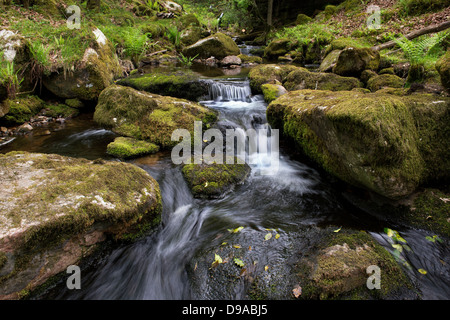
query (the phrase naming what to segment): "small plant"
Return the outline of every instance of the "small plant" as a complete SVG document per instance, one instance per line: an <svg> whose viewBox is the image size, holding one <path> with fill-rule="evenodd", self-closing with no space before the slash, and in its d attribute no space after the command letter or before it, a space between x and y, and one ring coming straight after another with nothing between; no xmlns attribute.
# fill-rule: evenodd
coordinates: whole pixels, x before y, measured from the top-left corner
<svg viewBox="0 0 450 320"><path fill-rule="evenodd" d="M429 37L425 37L419 40L409 40L403 36L392 40L401 48L411 65L407 80L408 83L419 81L424 79L425 73L425 65L428 59L436 60L437 56L433 58L433 53L439 50L439 46L450 34L447 32L442 32Z"/></svg>
<svg viewBox="0 0 450 320"><path fill-rule="evenodd" d="M132 59L136 63L139 59L146 51L149 45L148 42L148 38L151 37L151 33L142 34L140 30L134 28L130 28L124 35L124 43L123 45L124 49L124 53Z"/></svg>
<svg viewBox="0 0 450 320"><path fill-rule="evenodd" d="M170 41L174 44L176 48L179 48L180 46L180 33L177 28L176 26L171 26L166 29L166 31L165 35L168 39Z"/></svg>
<svg viewBox="0 0 450 320"><path fill-rule="evenodd" d="M14 63L7 60L1 61L0 68L0 83L6 87L8 98L14 99L19 91L20 85L24 79L19 79L18 72L19 74L19 70L15 71Z"/></svg>
<svg viewBox="0 0 450 320"><path fill-rule="evenodd" d="M180 53L180 57L178 57L178 59L182 64L184 67L188 68L192 66L193 62L198 55L198 54L192 57L187 57Z"/></svg>

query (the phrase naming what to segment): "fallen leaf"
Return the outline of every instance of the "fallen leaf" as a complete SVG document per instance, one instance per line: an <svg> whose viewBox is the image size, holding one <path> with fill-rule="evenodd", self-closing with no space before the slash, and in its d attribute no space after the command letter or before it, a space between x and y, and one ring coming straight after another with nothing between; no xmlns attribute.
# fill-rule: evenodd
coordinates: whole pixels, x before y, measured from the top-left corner
<svg viewBox="0 0 450 320"><path fill-rule="evenodd" d="M293 294L296 297L294 298L299 298L299 297L302 293L302 289L300 285L296 285L294 289L292 290Z"/></svg>
<svg viewBox="0 0 450 320"><path fill-rule="evenodd" d="M402 252L403 251L403 247L399 244L392 244L392 247L399 251L400 252Z"/></svg>
<svg viewBox="0 0 450 320"><path fill-rule="evenodd" d="M272 238L272 233L268 233L267 235L266 233L264 240L265 238L265 242L266 241Z"/></svg>
<svg viewBox="0 0 450 320"><path fill-rule="evenodd" d="M243 229L245 228L242 226L241 226L235 229L229 229L227 230L231 233L237 233Z"/></svg>
<svg viewBox="0 0 450 320"><path fill-rule="evenodd" d="M237 258L234 258L233 260L235 264L239 266L240 267L244 267L245 265L245 263L241 260Z"/></svg>
<svg viewBox="0 0 450 320"><path fill-rule="evenodd" d="M275 236L275 239L279 239L280 238L280 234L277 233Z"/></svg>
<svg viewBox="0 0 450 320"><path fill-rule="evenodd" d="M427 271L423 269L418 269L418 270L420 273L425 275L426 273L427 275Z"/></svg>
<svg viewBox="0 0 450 320"><path fill-rule="evenodd" d="M234 245L233 246L233 247L238 249L242 247L241 246L237 244L236 244Z"/></svg>
<svg viewBox="0 0 450 320"><path fill-rule="evenodd" d="M337 229L332 232L338 233L342 228L343 227L341 227Z"/></svg>
<svg viewBox="0 0 450 320"><path fill-rule="evenodd" d="M266 272L269 268L269 266L267 264L264 269Z"/></svg>

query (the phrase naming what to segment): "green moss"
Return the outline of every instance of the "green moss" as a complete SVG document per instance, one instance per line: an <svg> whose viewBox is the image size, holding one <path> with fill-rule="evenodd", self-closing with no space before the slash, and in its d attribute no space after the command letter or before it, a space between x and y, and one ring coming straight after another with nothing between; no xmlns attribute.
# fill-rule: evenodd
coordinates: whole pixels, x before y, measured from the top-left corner
<svg viewBox="0 0 450 320"><path fill-rule="evenodd" d="M276 80L282 83L285 81L288 74L297 69L297 67L289 65L264 64L252 68L249 74L250 84L251 89L253 94L263 93L261 87L264 84L269 83Z"/></svg>
<svg viewBox="0 0 450 320"><path fill-rule="evenodd" d="M280 97L269 105L267 112L268 119L274 128L282 128L285 135L295 140L306 155L313 159L329 172L347 182L364 187L389 197L395 198L409 194L425 181L438 178L443 179L445 175L439 172L448 171L448 151L442 148L448 148L447 141L442 145L442 132L448 132L448 100L425 95L416 95L403 97L387 94L349 92L343 91L334 93L327 91L302 90L289 93Z"/></svg>
<svg viewBox="0 0 450 320"><path fill-rule="evenodd" d="M227 56L240 54L240 50L236 43L234 42L232 38L222 33L217 33L206 38L202 39L194 44L183 49L182 54L187 57L192 57L197 56L200 58L208 58L212 56L218 59L222 59Z"/></svg>
<svg viewBox="0 0 450 320"><path fill-rule="evenodd" d="M130 158L137 157L148 154L155 153L159 151L159 147L155 144L143 141L137 140L132 138L118 137L112 142L107 146L107 153L114 156L125 159Z"/></svg>
<svg viewBox="0 0 450 320"><path fill-rule="evenodd" d="M246 178L250 172L250 167L246 164L238 164L234 158L235 164L207 164L203 162L202 164L188 164L183 166L182 172L190 187L195 198L196 197L216 198L222 196L233 188L235 184L242 183Z"/></svg>
<svg viewBox="0 0 450 320"><path fill-rule="evenodd" d="M380 74L382 75L375 76L370 78L367 83L367 88L373 92L374 92L381 89L386 87L395 88L403 88L404 84L404 80L401 78L395 75L391 74Z"/></svg>
<svg viewBox="0 0 450 320"><path fill-rule="evenodd" d="M304 14L300 13L301 14L298 14L296 21L296 25L301 25L306 24L312 21L312 18Z"/></svg>
<svg viewBox="0 0 450 320"><path fill-rule="evenodd" d="M388 299L404 288L411 286L405 275L388 251L375 242L371 236L363 231L342 230L337 234L330 231L330 235L321 241L319 254L311 261L301 264L299 268L302 288L302 298L309 299L319 298L324 299ZM380 268L382 277L380 290L369 290L366 285L367 277L366 268L371 265L375 265Z"/></svg>
<svg viewBox="0 0 450 320"><path fill-rule="evenodd" d="M141 91L146 91L152 93L195 101L200 97L208 94L208 88L206 84L200 81L199 76L189 69L187 69L182 71L180 70L173 72L165 70L155 71L154 72L142 75L131 76L117 82L118 85L128 86Z"/></svg>
<svg viewBox="0 0 450 320"><path fill-rule="evenodd" d="M0 252L0 270L2 269L5 264L6 264L8 259L5 253L1 251Z"/></svg>
<svg viewBox="0 0 450 320"><path fill-rule="evenodd" d="M350 77L344 77L331 73L311 72L306 69L302 68L298 68L289 74L286 78L284 85L287 90L309 89L318 90L329 90L334 91L351 90L355 88L361 87L362 85L358 79Z"/></svg>
<svg viewBox="0 0 450 320"><path fill-rule="evenodd" d="M102 92L94 116L94 120L100 124L111 129L117 133L123 135L140 140L144 140L158 145L163 148L170 148L179 143L171 140L172 132L177 129L187 129L193 138L194 121L202 121L205 126L209 125L217 119L216 112L192 102L175 98L140 92L128 87L116 86L111 86Z"/></svg>
<svg viewBox="0 0 450 320"><path fill-rule="evenodd" d="M267 103L269 103L271 102L280 96L280 91L279 93L280 87L280 86L276 84L263 84L261 88L263 92L264 98Z"/></svg>
<svg viewBox="0 0 450 320"><path fill-rule="evenodd" d="M439 72L441 82L444 87L449 93L450 91L450 50L447 50L446 54L444 55L437 61L435 66L437 71Z"/></svg>
<svg viewBox="0 0 450 320"><path fill-rule="evenodd" d="M64 104L48 104L45 109L43 113L46 116L56 118L60 116L64 118L71 118L76 116L79 114L79 110L68 106Z"/></svg>
<svg viewBox="0 0 450 320"><path fill-rule="evenodd" d="M272 60L284 55L288 53L291 49L291 39L281 38L271 41L269 44L265 49L264 53L264 57Z"/></svg>
<svg viewBox="0 0 450 320"><path fill-rule="evenodd" d="M247 63L260 64L262 63L262 58L258 56L250 56L242 54L238 55L238 56L241 60L243 64Z"/></svg>
<svg viewBox="0 0 450 320"><path fill-rule="evenodd" d="M79 109L83 108L84 107L84 103L78 99L74 98L76 99L66 99L65 102L66 105L72 108Z"/></svg>
<svg viewBox="0 0 450 320"><path fill-rule="evenodd" d="M21 124L30 120L34 116L39 113L40 110L46 106L44 102L40 98L36 96L29 96L25 97L20 97L13 100L7 100L3 103L7 103L9 106L9 111L3 118L8 124L13 125Z"/></svg>

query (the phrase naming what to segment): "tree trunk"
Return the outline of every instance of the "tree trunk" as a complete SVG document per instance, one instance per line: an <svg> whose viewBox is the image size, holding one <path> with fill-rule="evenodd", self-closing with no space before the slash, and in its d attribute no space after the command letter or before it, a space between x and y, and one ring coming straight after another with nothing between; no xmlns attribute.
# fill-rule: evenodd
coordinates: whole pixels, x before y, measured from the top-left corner
<svg viewBox="0 0 450 320"><path fill-rule="evenodd" d="M450 21L447 21L440 24L430 26L411 32L404 37L410 40L426 34L439 32L444 30L448 28L450 28ZM383 44L372 47L373 50L379 51L385 49L390 48L396 45L394 41L390 41Z"/></svg>
<svg viewBox="0 0 450 320"><path fill-rule="evenodd" d="M267 25L270 27L268 28L272 27L273 23L272 18L273 20L273 6L274 0L268 0L268 6L267 21Z"/></svg>

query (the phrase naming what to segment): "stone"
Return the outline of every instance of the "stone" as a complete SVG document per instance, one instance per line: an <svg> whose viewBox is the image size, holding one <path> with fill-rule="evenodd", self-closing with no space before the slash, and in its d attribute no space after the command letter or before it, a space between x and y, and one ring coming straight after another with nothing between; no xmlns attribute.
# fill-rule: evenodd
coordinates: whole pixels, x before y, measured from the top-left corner
<svg viewBox="0 0 450 320"><path fill-rule="evenodd" d="M205 126L210 125L216 121L217 115L215 111L190 101L136 90L132 88L116 85L112 85L103 91L100 96L98 102L94 115L94 120L99 124L111 130L120 135L153 143L164 149L169 149L178 144L178 141L171 141L172 133L177 129L187 129L193 137L194 121L202 121Z"/></svg>
<svg viewBox="0 0 450 320"><path fill-rule="evenodd" d="M358 48L348 47L343 49L340 54L332 71L337 74L343 76L359 77L362 71L369 69L374 71L378 70L379 65L380 61L380 54L376 51L369 48Z"/></svg>
<svg viewBox="0 0 450 320"><path fill-rule="evenodd" d="M134 165L122 162L106 162L102 164L79 158L73 158L57 155L20 152L14 152L0 155L0 175L2 179L0 210L0 254L7 256L7 263L0 267L0 299L19 299L54 276L67 270L67 266L79 264L82 259L89 256L105 239L128 240L159 225L161 217L162 205L158 183L144 170Z"/></svg>
<svg viewBox="0 0 450 320"><path fill-rule="evenodd" d="M331 174L352 185L374 192L391 199L398 199L409 195L426 182L447 179L450 171L450 142L444 137L450 126L450 98L420 94L401 96L384 92L364 93L353 91L339 91L301 90L287 93L272 102L267 108L267 118L272 127L281 130L284 135L293 139L302 152Z"/></svg>
<svg viewBox="0 0 450 320"><path fill-rule="evenodd" d="M340 91L345 90L349 91L355 88L362 87L362 83L357 78L340 76L333 73L311 72L304 68L299 68L289 73L289 74L283 84L286 89L290 91L304 89L323 90Z"/></svg>
<svg viewBox="0 0 450 320"><path fill-rule="evenodd" d="M233 65L238 66L240 66L242 63L241 59L237 56L228 56L224 58L219 62L220 66L225 67L229 67Z"/></svg>
<svg viewBox="0 0 450 320"><path fill-rule="evenodd" d="M371 77L367 82L367 88L373 92L374 92L381 89L389 87L392 88L403 88L405 81L401 78L395 75L389 74L381 74L383 75L379 75Z"/></svg>
<svg viewBox="0 0 450 320"><path fill-rule="evenodd" d="M283 39L278 39L270 42L269 44L266 48L264 52L264 57L270 60L274 60L281 56L283 56L289 52L291 48L290 41L289 39L285 39L281 38Z"/></svg>
<svg viewBox="0 0 450 320"><path fill-rule="evenodd" d="M232 38L222 33L217 33L215 34L203 39L201 39L195 43L187 47L182 50L183 55L187 57L192 57L197 56L198 58L202 58L206 59L212 56L220 60L230 55L240 55L240 50L236 43L234 42Z"/></svg>
<svg viewBox="0 0 450 320"><path fill-rule="evenodd" d="M341 50L333 50L327 55L321 63L318 69L319 72L332 72L332 70L336 64L336 63L341 52Z"/></svg>
<svg viewBox="0 0 450 320"><path fill-rule="evenodd" d="M262 85L262 91L266 102L269 103L288 92L281 84L273 83L269 83L271 84L266 84Z"/></svg>
<svg viewBox="0 0 450 320"><path fill-rule="evenodd" d="M443 86L447 91L449 94L450 92L450 52L448 49L446 53L437 61L435 66L440 76L441 82Z"/></svg>
<svg viewBox="0 0 450 320"><path fill-rule="evenodd" d="M291 65L264 64L261 64L251 69L249 73L250 85L253 94L263 93L261 87L263 84L270 83L275 80L280 81L278 82L283 83L291 72L298 69L298 67Z"/></svg>
<svg viewBox="0 0 450 320"><path fill-rule="evenodd" d="M93 48L87 48L81 61L79 61L77 69L72 73L67 74L60 70L49 75L43 78L43 85L52 93L61 98L68 99L77 98L83 100L96 100L103 89L104 89L113 83L114 79L122 75L122 69L119 63L117 56L114 52L112 44L103 34L99 29L92 30L93 42Z"/></svg>
<svg viewBox="0 0 450 320"><path fill-rule="evenodd" d="M123 159L135 158L141 156L158 152L160 148L155 144L144 141L138 140L131 138L122 137L118 137L112 142L107 146L107 153L113 156Z"/></svg>

